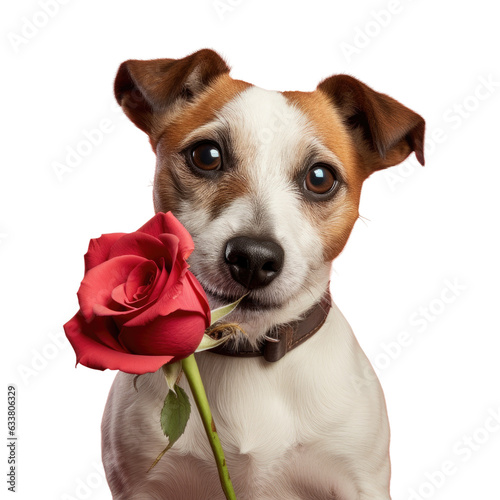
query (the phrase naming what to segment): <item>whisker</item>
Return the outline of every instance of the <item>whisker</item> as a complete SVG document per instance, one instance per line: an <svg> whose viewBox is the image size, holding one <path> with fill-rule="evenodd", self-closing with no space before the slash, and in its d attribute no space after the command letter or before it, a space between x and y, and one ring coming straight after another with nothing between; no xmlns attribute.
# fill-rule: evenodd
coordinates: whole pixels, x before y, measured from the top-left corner
<svg viewBox="0 0 500 500"><path fill-rule="evenodd" d="M371 222L372 221L368 218L361 215L358 215L358 219L362 221L366 226L368 225L367 222Z"/></svg>

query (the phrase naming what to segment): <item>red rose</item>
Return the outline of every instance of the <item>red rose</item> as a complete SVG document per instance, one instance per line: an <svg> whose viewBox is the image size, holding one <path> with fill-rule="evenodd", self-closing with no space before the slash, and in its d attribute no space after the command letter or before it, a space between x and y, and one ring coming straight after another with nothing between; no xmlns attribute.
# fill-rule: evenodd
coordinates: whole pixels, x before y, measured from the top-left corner
<svg viewBox="0 0 500 500"><path fill-rule="evenodd" d="M115 369L134 374L154 372L167 362L181 360L193 353L200 344L204 332L210 323L210 310L206 296L200 284L189 270L186 260L193 250L194 245L190 235L178 220L170 212L157 214L136 232L128 234L121 233L107 234L90 241L88 252L85 256L85 274L78 293L80 310L63 328L77 355L77 362L94 369Z"/></svg>

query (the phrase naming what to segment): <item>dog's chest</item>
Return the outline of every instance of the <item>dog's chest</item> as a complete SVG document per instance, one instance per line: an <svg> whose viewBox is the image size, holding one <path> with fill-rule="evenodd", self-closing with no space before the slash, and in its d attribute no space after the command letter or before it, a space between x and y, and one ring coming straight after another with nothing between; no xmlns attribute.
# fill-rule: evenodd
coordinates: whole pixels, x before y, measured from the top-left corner
<svg viewBox="0 0 500 500"><path fill-rule="evenodd" d="M386 463L388 435L383 398L376 377L370 375L370 366L352 336L352 332L334 305L324 326L308 341L275 363L268 363L260 358L244 359L227 357L209 353L196 355L233 484L241 500L302 499L333 499L335 490L350 499L347 479L355 465L366 459L369 449L374 463ZM108 462L107 473L117 489L129 494L117 498L145 498L214 499L223 498L215 469L214 459L198 413L194 407L184 434L149 475L145 475L153 457L160 452L165 439L159 426L158 417L165 394L165 382L160 371L138 382L139 393L133 389L132 376L121 374L114 385L103 424L104 460ZM140 497L130 496L126 485L134 485ZM181 384L193 398L183 378Z"/></svg>
<svg viewBox="0 0 500 500"><path fill-rule="evenodd" d="M269 363L261 358L248 359L224 357L212 354L200 356L198 362L232 479L240 491L250 491L257 496L247 498L304 498L304 490L311 499L311 492L318 491L318 498L332 498L337 458L356 443L357 438L346 432L349 422L354 392L350 389L353 367L348 366L347 344L335 339L330 317L324 329L302 346L289 353L277 363ZM202 463L213 464L213 459L198 414L194 411L185 434L179 441L179 446Z"/></svg>
<svg viewBox="0 0 500 500"><path fill-rule="evenodd" d="M323 383L318 379L319 391L314 387L313 379L303 375L308 367L279 366L262 360L233 358L220 360L218 356L211 355L202 357L198 362L227 461L232 480L238 490L248 492L248 499L303 498L301 490L312 491L318 488L318 498L333 498L333 484L328 481L332 474L331 452L326 453L318 444L324 437L320 433L336 434L335 426L331 423L339 418L332 409L330 398L335 399L331 389L326 402ZM206 439L198 413L194 411L185 433L178 445L201 463L213 465L213 456L206 443Z"/></svg>

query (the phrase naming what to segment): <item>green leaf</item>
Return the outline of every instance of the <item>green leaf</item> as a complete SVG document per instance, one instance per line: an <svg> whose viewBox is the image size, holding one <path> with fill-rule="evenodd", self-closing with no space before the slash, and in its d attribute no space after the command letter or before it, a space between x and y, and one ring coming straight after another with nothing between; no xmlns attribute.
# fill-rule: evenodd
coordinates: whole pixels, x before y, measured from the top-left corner
<svg viewBox="0 0 500 500"><path fill-rule="evenodd" d="M183 362L179 361L174 363L168 363L162 366L164 374L169 390L175 390L175 387L179 380L182 370L182 363Z"/></svg>
<svg viewBox="0 0 500 500"><path fill-rule="evenodd" d="M212 325L230 313L238 306L241 301L247 294L246 294L236 301L228 305L215 309L211 312L211 322L210 326Z"/></svg>
<svg viewBox="0 0 500 500"><path fill-rule="evenodd" d="M206 350L213 349L213 348L223 344L224 343L232 336L230 335L226 336L216 340L206 334L204 334L202 339L198 347L195 352L201 352Z"/></svg>
<svg viewBox="0 0 500 500"><path fill-rule="evenodd" d="M190 417L191 407L188 396L182 388L176 385L175 390L170 390L166 396L163 408L161 412L161 427L165 435L169 440L169 448L174 444L183 433Z"/></svg>

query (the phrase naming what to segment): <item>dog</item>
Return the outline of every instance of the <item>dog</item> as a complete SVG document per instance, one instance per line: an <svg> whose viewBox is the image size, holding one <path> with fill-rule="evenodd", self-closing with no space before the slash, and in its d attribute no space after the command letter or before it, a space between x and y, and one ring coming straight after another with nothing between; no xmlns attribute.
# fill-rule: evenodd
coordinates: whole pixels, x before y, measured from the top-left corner
<svg viewBox="0 0 500 500"><path fill-rule="evenodd" d="M196 355L238 500L268 500L283 499L390 500L389 426L384 396L378 379L349 326L329 296L330 265L343 249L357 219L362 183L374 172L400 163L413 152L423 166L425 122L421 116L349 75L334 75L322 81L313 92L269 91L229 77L229 67L221 56L208 48L181 59L129 60L120 65L115 82L115 97L130 120L147 134L157 159L153 191L154 211L172 211L192 235L196 247L188 263L206 292L212 309L248 294L229 318L246 333L218 352L204 352ZM115 500L177 499L196 500L224 499L212 453L198 415L194 410L183 435L148 474L149 466L167 444L158 419L167 390L162 370L139 377L134 389L134 375L118 372L109 395L102 422L102 455L107 480ZM185 378L179 383L193 399Z"/></svg>

